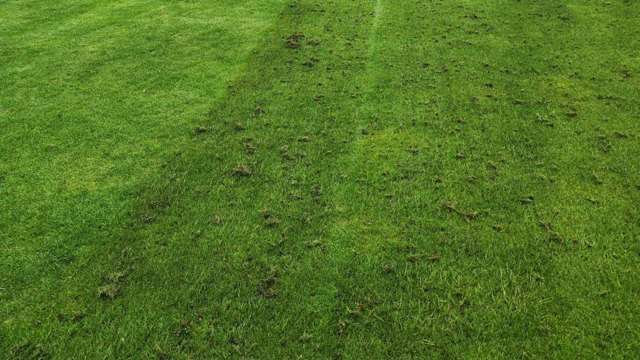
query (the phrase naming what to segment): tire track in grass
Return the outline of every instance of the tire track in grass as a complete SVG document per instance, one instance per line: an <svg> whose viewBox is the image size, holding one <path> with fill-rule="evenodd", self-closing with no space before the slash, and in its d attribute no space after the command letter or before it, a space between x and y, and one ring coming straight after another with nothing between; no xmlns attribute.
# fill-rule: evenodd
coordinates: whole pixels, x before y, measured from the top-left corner
<svg viewBox="0 0 640 360"><path fill-rule="evenodd" d="M378 2L376 18L370 40L367 94L357 111L358 135L349 153L338 159L344 177L331 185L337 215L330 234L332 267L337 269L334 281L339 292L336 314L342 349L346 358L358 356L379 357L395 357L420 353L430 346L429 339L419 338L419 326L413 318L421 316L421 302L411 288L427 286L418 273L429 274L428 268L409 262L436 261L435 254L417 254L410 238L406 236L404 229L420 213L406 213L404 203L415 203L423 190L415 187L414 183L425 167L414 151L423 151L431 142L405 123L414 115L398 108L397 103L406 104L407 93L395 84L399 77L411 76L413 71L407 67L404 60L410 56L397 56L405 51L408 39L419 41L412 17L404 18L402 8L409 13L420 14L428 5L404 2L400 4ZM420 266L420 272L412 271L410 266ZM364 350L361 344L368 344Z"/></svg>

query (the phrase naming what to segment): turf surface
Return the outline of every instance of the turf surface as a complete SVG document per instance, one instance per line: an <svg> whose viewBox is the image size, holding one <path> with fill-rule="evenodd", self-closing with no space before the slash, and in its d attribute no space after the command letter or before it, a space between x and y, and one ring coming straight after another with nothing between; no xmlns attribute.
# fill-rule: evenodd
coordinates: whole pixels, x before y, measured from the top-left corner
<svg viewBox="0 0 640 360"><path fill-rule="evenodd" d="M447 358L560 358L637 357L640 352L640 74L639 3L632 1L329 0L101 1L4 1L0 1L0 274L0 355L9 358Z"/></svg>

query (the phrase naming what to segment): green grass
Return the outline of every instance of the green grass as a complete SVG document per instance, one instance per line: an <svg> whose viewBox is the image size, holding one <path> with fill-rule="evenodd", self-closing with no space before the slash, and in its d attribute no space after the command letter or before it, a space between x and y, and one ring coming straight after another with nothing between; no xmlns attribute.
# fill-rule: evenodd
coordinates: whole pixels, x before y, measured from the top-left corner
<svg viewBox="0 0 640 360"><path fill-rule="evenodd" d="M22 1L0 0L0 337L0 358L388 358L634 358L640 356L640 74L639 2L621 0L515 1L333 0L97 1Z"/></svg>

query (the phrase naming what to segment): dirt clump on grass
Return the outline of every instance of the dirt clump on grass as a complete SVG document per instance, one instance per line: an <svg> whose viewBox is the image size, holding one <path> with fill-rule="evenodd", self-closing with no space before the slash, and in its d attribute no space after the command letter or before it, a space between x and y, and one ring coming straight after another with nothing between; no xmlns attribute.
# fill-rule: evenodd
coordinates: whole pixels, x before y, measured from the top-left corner
<svg viewBox="0 0 640 360"><path fill-rule="evenodd" d="M305 40L305 35L302 33L296 33L292 34L286 38L285 45L288 48L293 49L297 49L301 47L301 41Z"/></svg>
<svg viewBox="0 0 640 360"><path fill-rule="evenodd" d="M242 164L237 166L232 170L232 175L236 177L248 177L252 175L253 173L250 167Z"/></svg>

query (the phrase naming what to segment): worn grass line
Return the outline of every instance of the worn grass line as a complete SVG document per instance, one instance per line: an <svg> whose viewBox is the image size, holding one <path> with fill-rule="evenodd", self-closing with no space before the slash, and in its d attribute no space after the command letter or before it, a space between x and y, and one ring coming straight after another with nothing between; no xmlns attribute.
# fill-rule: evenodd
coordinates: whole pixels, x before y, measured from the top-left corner
<svg viewBox="0 0 640 360"><path fill-rule="evenodd" d="M383 16L384 6L383 4L384 0L376 0L374 8L373 17L369 41L370 44L369 49L370 57L372 56L371 52L375 51L375 45L376 37L378 33L378 28Z"/></svg>

